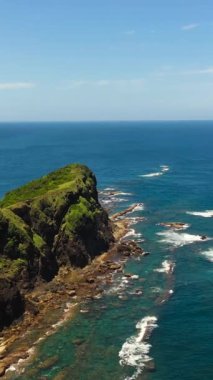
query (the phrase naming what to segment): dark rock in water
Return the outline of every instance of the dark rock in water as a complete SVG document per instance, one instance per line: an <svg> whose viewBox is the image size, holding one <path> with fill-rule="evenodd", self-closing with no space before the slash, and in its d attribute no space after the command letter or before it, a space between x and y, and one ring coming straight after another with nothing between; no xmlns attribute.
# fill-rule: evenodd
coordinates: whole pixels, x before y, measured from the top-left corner
<svg viewBox="0 0 213 380"><path fill-rule="evenodd" d="M24 311L24 295L41 281L49 281L58 273L58 269L62 266L70 266L83 267L89 263L94 257L108 249L113 239L111 223L106 212L99 203L96 187L96 179L94 175L87 167L77 164L73 164L58 170L6 194L0 203L0 328L10 323Z"/></svg>
<svg viewBox="0 0 213 380"><path fill-rule="evenodd" d="M84 339L76 339L74 340L73 340L72 344L73 342L73 344L78 346L82 345L85 341Z"/></svg>
<svg viewBox="0 0 213 380"><path fill-rule="evenodd" d="M153 360L151 360L145 363L147 364L145 366L147 371L151 372L155 372L156 370L155 364Z"/></svg>
<svg viewBox="0 0 213 380"><path fill-rule="evenodd" d="M60 371L57 375L53 377L53 380L66 380L70 379L71 380L71 378L69 373L70 369L68 368L64 368L64 369Z"/></svg>
<svg viewBox="0 0 213 380"><path fill-rule="evenodd" d="M142 256L146 256L150 255L150 252L146 251L145 250L142 254Z"/></svg>
<svg viewBox="0 0 213 380"><path fill-rule="evenodd" d="M56 354L55 356L50 357L46 359L41 363L39 364L38 368L44 370L48 369L52 367L58 362L59 358Z"/></svg>
<svg viewBox="0 0 213 380"><path fill-rule="evenodd" d="M110 265L109 264L109 269L112 270L119 270L123 267L119 264L115 263Z"/></svg>

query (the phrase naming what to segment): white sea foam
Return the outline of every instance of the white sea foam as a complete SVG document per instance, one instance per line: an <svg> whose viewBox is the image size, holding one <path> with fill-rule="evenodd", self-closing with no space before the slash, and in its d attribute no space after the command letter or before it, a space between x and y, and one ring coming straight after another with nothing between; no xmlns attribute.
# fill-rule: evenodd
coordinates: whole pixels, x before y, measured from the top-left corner
<svg viewBox="0 0 213 380"><path fill-rule="evenodd" d="M129 283L128 279L126 277L122 277L122 278L118 280L120 281L116 283L106 291L106 294L110 295L114 295L123 293L127 287Z"/></svg>
<svg viewBox="0 0 213 380"><path fill-rule="evenodd" d="M108 204L112 203L112 200L110 199L103 199L102 202L104 204Z"/></svg>
<svg viewBox="0 0 213 380"><path fill-rule="evenodd" d="M170 170L168 165L161 165L160 168L161 166L161 170L162 172L166 172Z"/></svg>
<svg viewBox="0 0 213 380"><path fill-rule="evenodd" d="M157 327L157 318L154 316L148 316L139 321L136 325L136 329L138 330L138 334L133 336L129 337L123 345L119 353L120 361L120 365L134 367L136 370L132 377L126 378L127 379L136 379L138 375L142 372L147 362L153 359L149 355L149 353L151 346L147 341L153 329Z"/></svg>
<svg viewBox="0 0 213 380"><path fill-rule="evenodd" d="M160 167L160 171L156 172L148 173L149 174L138 175L141 177L149 178L156 177L160 176L164 174L170 170L168 165L161 165Z"/></svg>
<svg viewBox="0 0 213 380"><path fill-rule="evenodd" d="M190 215L204 217L204 218L208 218L213 217L213 210L207 210L203 211L196 211L194 212L190 211L185 212Z"/></svg>
<svg viewBox="0 0 213 380"><path fill-rule="evenodd" d="M129 226L131 225L135 225L143 221L144 221L144 217L128 217Z"/></svg>
<svg viewBox="0 0 213 380"><path fill-rule="evenodd" d="M189 228L190 226L190 224L186 223L184 224L180 227L177 228L173 227L171 227L175 230L185 230Z"/></svg>
<svg viewBox="0 0 213 380"><path fill-rule="evenodd" d="M6 369L5 373L9 372L13 372L17 371L17 366L13 365L10 365L9 368Z"/></svg>
<svg viewBox="0 0 213 380"><path fill-rule="evenodd" d="M159 287L151 287L152 294L153 293L159 293L163 290Z"/></svg>
<svg viewBox="0 0 213 380"><path fill-rule="evenodd" d="M136 238L141 238L142 234L141 233L137 233L134 229L130 229L123 238L125 238L132 237L138 239Z"/></svg>
<svg viewBox="0 0 213 380"><path fill-rule="evenodd" d="M174 270L175 264L170 260L166 260L162 262L162 267L160 268L155 269L154 271L157 272L161 273L172 274Z"/></svg>
<svg viewBox="0 0 213 380"><path fill-rule="evenodd" d="M138 203L135 207L133 211L131 212L138 211L143 211L144 209L144 204L142 203Z"/></svg>
<svg viewBox="0 0 213 380"><path fill-rule="evenodd" d="M202 252L202 254L208 261L213 262L213 248L211 248L206 251Z"/></svg>
<svg viewBox="0 0 213 380"><path fill-rule="evenodd" d="M185 233L179 233L172 230L168 230L170 231L160 232L156 234L163 237L160 241L162 243L166 243L171 245L175 247L179 247L197 242L203 242L209 240L209 238L205 238L205 240L202 236L198 235L194 235Z"/></svg>
<svg viewBox="0 0 213 380"><path fill-rule="evenodd" d="M133 275L132 274L131 279L135 279L135 280L139 279L139 275Z"/></svg>
<svg viewBox="0 0 213 380"><path fill-rule="evenodd" d="M131 196L132 194L132 193L119 191L113 194L115 196L122 195L127 196Z"/></svg>
<svg viewBox="0 0 213 380"><path fill-rule="evenodd" d="M144 204L142 203L137 203L137 204L130 206L130 210L132 210L125 213L128 214L128 215L138 211L143 211L144 209Z"/></svg>
<svg viewBox="0 0 213 380"><path fill-rule="evenodd" d="M163 172L153 172L155 173L143 174L145 175L140 175L140 177L155 177L163 175Z"/></svg>
<svg viewBox="0 0 213 380"><path fill-rule="evenodd" d="M101 201L102 203L107 205L110 204L125 202L126 202L129 200L125 198L120 198L113 196L110 197L102 198Z"/></svg>

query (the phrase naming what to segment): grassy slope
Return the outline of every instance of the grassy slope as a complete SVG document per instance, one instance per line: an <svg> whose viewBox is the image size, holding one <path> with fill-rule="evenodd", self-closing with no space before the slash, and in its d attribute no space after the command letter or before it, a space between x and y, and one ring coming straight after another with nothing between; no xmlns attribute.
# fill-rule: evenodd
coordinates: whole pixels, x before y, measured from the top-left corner
<svg viewBox="0 0 213 380"><path fill-rule="evenodd" d="M47 175L40 178L41 179L34 180L23 186L9 192L5 196L0 202L0 207L7 207L16 204L16 203L34 199L35 198L43 195L50 191L64 190L68 189L74 193L77 192L80 187L83 189L87 187L91 187L93 180L91 176L92 174L90 170L85 166L78 164L72 164L57 170Z"/></svg>
<svg viewBox="0 0 213 380"><path fill-rule="evenodd" d="M0 247L0 278L6 274L13 276L20 271L24 264L26 264L29 256L26 255L27 247L34 246L36 250L40 251L40 255L43 255L43 247L45 243L42 237L32 229L18 216L14 214L13 209L18 205L23 206L26 201L30 201L31 207L36 213L36 218L40 220L44 220L47 224L52 222L52 217L47 216L50 210L54 215L54 209L65 202L64 195L67 192L78 195L75 203L72 204L65 217L63 225L69 236L78 232L79 228L83 224L93 221L94 217L100 212L95 199L93 198L96 181L91 171L85 166L78 164L72 164L60 169L9 192L5 196L0 202L0 230L2 236L6 236L6 242L4 247ZM44 198L46 210L42 210L40 204Z"/></svg>

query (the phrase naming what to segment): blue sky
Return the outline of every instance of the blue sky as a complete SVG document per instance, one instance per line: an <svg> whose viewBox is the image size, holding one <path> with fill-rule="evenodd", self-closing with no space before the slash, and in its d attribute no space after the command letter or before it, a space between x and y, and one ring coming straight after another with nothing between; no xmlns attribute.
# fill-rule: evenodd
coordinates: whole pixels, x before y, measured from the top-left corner
<svg viewBox="0 0 213 380"><path fill-rule="evenodd" d="M213 119L213 0L208 0L0 0L0 121L30 120L35 121L44 120L102 120Z"/></svg>

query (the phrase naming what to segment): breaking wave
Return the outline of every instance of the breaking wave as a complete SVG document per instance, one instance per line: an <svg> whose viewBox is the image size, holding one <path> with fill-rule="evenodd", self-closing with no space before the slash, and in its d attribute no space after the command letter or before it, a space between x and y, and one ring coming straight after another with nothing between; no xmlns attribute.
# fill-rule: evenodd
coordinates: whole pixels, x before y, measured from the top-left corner
<svg viewBox="0 0 213 380"><path fill-rule="evenodd" d="M160 167L160 171L146 174L140 175L139 176L139 177L143 177L147 178L145 177L149 178L156 177L160 176L164 174L170 170L169 166L165 165L161 165Z"/></svg>
<svg viewBox="0 0 213 380"><path fill-rule="evenodd" d="M213 217L213 210L208 210L204 211L196 211L194 212L190 211L185 212L190 215L204 217L204 218L208 218Z"/></svg>
<svg viewBox="0 0 213 380"><path fill-rule="evenodd" d="M144 221L144 217L128 217L129 226L138 224L139 223Z"/></svg>
<svg viewBox="0 0 213 380"><path fill-rule="evenodd" d="M184 233L180 233L170 230L172 231L158 232L157 235L162 236L162 239L159 241L162 243L166 243L171 245L175 247L179 247L197 242L203 242L208 240L210 239L205 236L195 235Z"/></svg>
<svg viewBox="0 0 213 380"><path fill-rule="evenodd" d="M163 175L163 172L155 172L153 173L145 174L143 175L139 175L142 177L154 177Z"/></svg>
<svg viewBox="0 0 213 380"><path fill-rule="evenodd" d="M161 171L164 172L170 171L169 170L169 166L167 165L161 165L160 168L161 166Z"/></svg>
<svg viewBox="0 0 213 380"><path fill-rule="evenodd" d="M170 260L166 260L162 262L162 264L161 268L158 268L154 270L156 272L170 274L172 274L174 270L175 264L175 263Z"/></svg>
<svg viewBox="0 0 213 380"><path fill-rule="evenodd" d="M211 248L206 251L202 252L202 254L208 261L213 262L213 249Z"/></svg>
<svg viewBox="0 0 213 380"><path fill-rule="evenodd" d="M124 239L129 238L127 237L132 237L134 239L140 239L142 236L142 234L138 232L136 232L133 228L131 229L127 232L123 238Z"/></svg>
<svg viewBox="0 0 213 380"><path fill-rule="evenodd" d="M135 368L136 372L130 377L125 379L131 380L136 379L138 375L142 372L147 363L153 359L149 356L149 352L152 346L147 341L154 328L158 327L157 323L157 318L154 316L148 316L139 321L136 325L136 329L138 330L138 334L133 336L129 337L123 345L119 353L120 365L125 366L129 366Z"/></svg>

